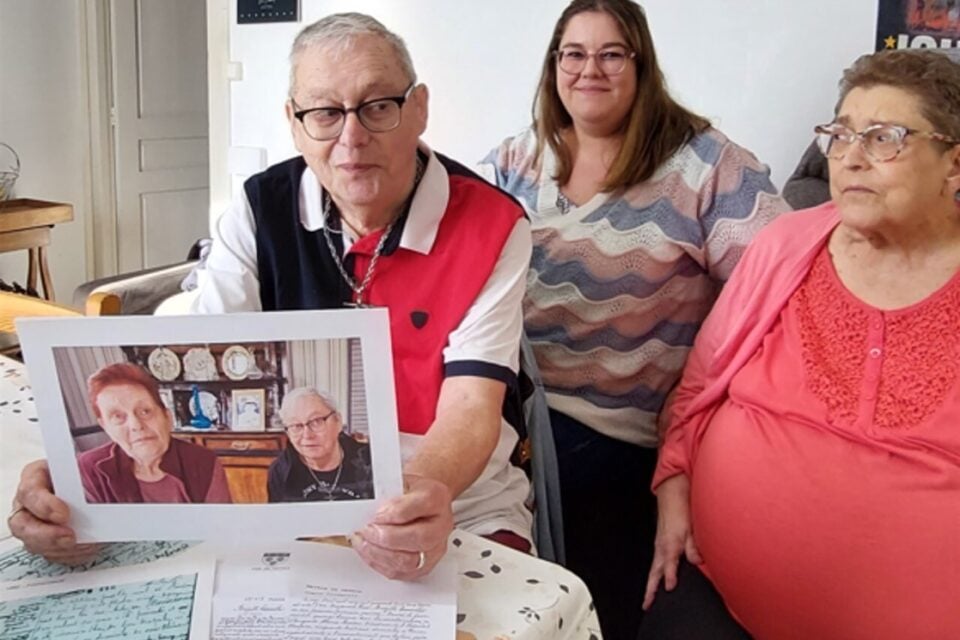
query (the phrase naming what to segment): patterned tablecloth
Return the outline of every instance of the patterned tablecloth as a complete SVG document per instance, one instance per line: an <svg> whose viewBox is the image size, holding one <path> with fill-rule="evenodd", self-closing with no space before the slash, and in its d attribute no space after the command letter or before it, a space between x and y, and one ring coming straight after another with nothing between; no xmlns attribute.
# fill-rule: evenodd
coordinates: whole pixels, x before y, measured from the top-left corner
<svg viewBox="0 0 960 640"><path fill-rule="evenodd" d="M459 569L457 640L554 639L600 639L599 626L589 593L580 579L560 566L526 555L465 532L455 531L451 538L450 552L456 558ZM22 365L0 355L0 476L0 504L5 509L12 499L21 468L26 462L44 456L31 390ZM125 558L141 555L145 545L153 545L159 558L186 546L175 542L157 543L120 543L107 546L96 561L76 570L86 570L125 563ZM21 550L0 558L0 581L44 575L66 571L63 567L49 565L39 557L23 562L26 552ZM1 521L0 540L9 536L5 521Z"/></svg>

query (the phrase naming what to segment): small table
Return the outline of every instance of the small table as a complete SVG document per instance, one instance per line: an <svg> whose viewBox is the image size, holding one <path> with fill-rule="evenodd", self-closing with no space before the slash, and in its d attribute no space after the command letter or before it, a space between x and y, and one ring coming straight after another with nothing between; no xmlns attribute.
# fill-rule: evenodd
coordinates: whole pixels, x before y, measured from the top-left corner
<svg viewBox="0 0 960 640"><path fill-rule="evenodd" d="M50 243L50 232L55 224L73 221L73 205L23 198L0 202L0 253L11 251L28 250L28 266L27 289L37 291L37 276L39 272L43 288L44 299L54 300L54 293L48 265L46 248Z"/></svg>
<svg viewBox="0 0 960 640"><path fill-rule="evenodd" d="M596 640L601 637L598 620L587 588L579 578L562 567L516 551L466 532L454 531L448 553L456 559L459 567L457 640L484 640L498 638L517 640ZM0 476L2 483L0 494L0 514L5 512L12 499L21 468L28 462L44 456L33 397L23 364L0 355ZM36 557L35 568L43 575L62 572L64 568L51 566ZM107 547L101 554L102 559L114 555L110 550L153 543L121 543ZM10 537L4 518L0 517L0 540ZM0 580L16 579L0 572Z"/></svg>
<svg viewBox="0 0 960 640"><path fill-rule="evenodd" d="M19 342L16 335L14 322L16 318L45 316L80 316L79 312L72 308L30 296L0 291L0 355L15 355L19 350Z"/></svg>

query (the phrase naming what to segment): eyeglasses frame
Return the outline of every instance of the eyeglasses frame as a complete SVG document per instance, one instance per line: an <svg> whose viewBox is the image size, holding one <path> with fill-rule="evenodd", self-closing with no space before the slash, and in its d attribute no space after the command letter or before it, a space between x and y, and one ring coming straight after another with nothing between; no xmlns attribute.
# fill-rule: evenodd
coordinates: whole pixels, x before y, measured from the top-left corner
<svg viewBox="0 0 960 640"><path fill-rule="evenodd" d="M939 132L930 132L914 129L901 125L885 123L878 123L871 125L859 132L854 131L845 125L835 122L814 126L815 135L833 135L828 129L829 127L840 126L848 130L860 145L865 154L873 161L882 163L892 161L897 158L904 148L908 136L912 135L944 143L952 146L960 143L959 141ZM878 158L869 151L865 143L866 136L871 132L881 128L895 129L900 135L899 146L894 154L887 158ZM855 140L847 141L848 149L838 156L831 156L828 150L823 150L818 141L817 146L823 155L829 159L838 159L844 155Z"/></svg>
<svg viewBox="0 0 960 640"><path fill-rule="evenodd" d="M334 107L317 107L300 110L292 95L289 99L295 110L293 115L301 124L306 135L315 141L326 141L335 139L341 135L348 115L353 112L362 126L371 133L386 133L399 127L402 121L402 109L417 84L414 80L400 96L391 96L365 101L352 108ZM401 111L401 115L396 124L388 129L376 130L369 127L364 121L359 112L370 105L381 102L394 102ZM339 127L336 133L328 137L318 138L310 134L308 128L304 122L304 117L316 111L337 111L340 115Z"/></svg>
<svg viewBox="0 0 960 640"><path fill-rule="evenodd" d="M322 429L326 427L329 419L339 413L335 410L332 410L324 416L318 416L310 419L304 422L288 425L284 425L284 431L291 435L297 434L294 437L302 437L308 428L314 434L320 433ZM322 425L319 427L311 426L311 423L316 423L318 420Z"/></svg>
<svg viewBox="0 0 960 640"><path fill-rule="evenodd" d="M583 52L586 57L583 64L585 69L590 58L594 58L595 66L602 71L606 75L617 75L621 73L626 69L627 61L636 58L637 53L626 46L617 44L592 52L583 49ZM603 70L597 56L604 51L611 49L615 47L621 47L626 51L623 67L615 72L608 72ZM561 47L552 52L557 64L557 68L564 73L571 75L578 75L582 73L583 69L577 72L572 72L568 71L562 67L562 59L564 51Z"/></svg>

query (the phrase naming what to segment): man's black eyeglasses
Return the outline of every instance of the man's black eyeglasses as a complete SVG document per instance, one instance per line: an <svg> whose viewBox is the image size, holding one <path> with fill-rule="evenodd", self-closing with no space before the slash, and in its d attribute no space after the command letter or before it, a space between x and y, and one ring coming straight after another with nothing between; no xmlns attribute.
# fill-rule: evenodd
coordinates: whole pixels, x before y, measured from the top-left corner
<svg viewBox="0 0 960 640"><path fill-rule="evenodd" d="M376 133L386 132L397 128L401 122L402 108L416 84L412 83L401 96L380 98L363 102L352 108L330 107L321 107L298 110L294 111L294 117L301 122L308 136L319 141L335 139L341 134L348 114L355 113L363 126L370 131ZM296 102L291 99L294 109L298 108Z"/></svg>

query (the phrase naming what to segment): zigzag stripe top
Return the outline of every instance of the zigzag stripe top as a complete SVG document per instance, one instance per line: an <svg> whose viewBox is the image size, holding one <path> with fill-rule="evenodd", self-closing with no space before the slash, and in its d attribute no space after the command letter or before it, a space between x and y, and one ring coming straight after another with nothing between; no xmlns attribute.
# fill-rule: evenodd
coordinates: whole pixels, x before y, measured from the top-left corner
<svg viewBox="0 0 960 640"><path fill-rule="evenodd" d="M542 372L550 406L607 435L645 446L656 446L656 418L670 390L678 380L697 331L747 244L763 226L789 207L776 193L767 170L753 155L712 128L696 136L666 161L648 181L614 193L602 193L563 214L557 206L558 185L553 179L555 161L548 147L541 168L535 165L535 136L529 129L493 150L481 164L480 171L523 203L531 218L534 243L525 307L525 326Z"/></svg>

